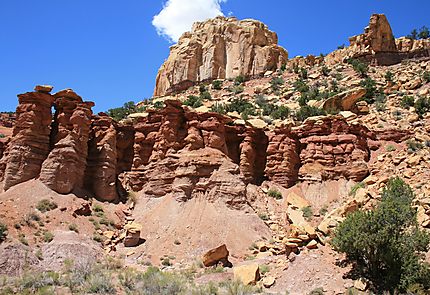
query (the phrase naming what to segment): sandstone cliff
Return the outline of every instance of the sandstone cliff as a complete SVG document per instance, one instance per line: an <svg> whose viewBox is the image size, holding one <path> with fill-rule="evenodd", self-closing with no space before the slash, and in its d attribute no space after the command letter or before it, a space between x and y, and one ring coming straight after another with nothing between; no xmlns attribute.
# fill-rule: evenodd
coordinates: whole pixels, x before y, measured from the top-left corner
<svg viewBox="0 0 430 295"><path fill-rule="evenodd" d="M261 22L253 20L243 20L239 21L235 18L218 17L207 21L195 23L191 32L184 33L176 45L171 47L169 56L158 72L154 95L159 96L186 89L196 82L217 79L225 79L234 78L240 75L248 77L257 76L269 70L274 70L285 64L288 58L288 51L277 45L278 39L276 33L272 32Z"/></svg>
<svg viewBox="0 0 430 295"><path fill-rule="evenodd" d="M370 173L367 164L370 158L368 141L377 137L363 125L349 125L342 116L309 119L299 127L284 126L271 131L254 127L249 124L237 124L229 117L214 113L199 113L181 105L177 100L165 101L166 107L161 110L149 109L147 116L136 119L134 124L118 124L104 114L92 116L91 107L94 103L86 102L70 89L52 95L36 92L20 95L20 104L17 110L17 123L14 129L14 135L2 158L4 186L5 191L16 184L38 177L45 185L59 193L66 194L76 189L87 188L100 200L115 201L125 191L142 191L146 196L160 197L170 193L179 201L185 201L202 193L210 200L221 199L234 208L246 203L245 193L247 184L260 184L266 179L287 187L294 185L298 179L316 181L343 178L360 181ZM56 108L55 116L51 117L51 106Z"/></svg>
<svg viewBox="0 0 430 295"><path fill-rule="evenodd" d="M370 19L369 24L365 29L363 34L357 35L349 38L350 44L348 47L335 51L327 55L324 62L331 64L341 63L350 58L359 58L376 65L391 65L399 62L404 59L420 57L430 57L430 40L413 40L403 37L396 40L394 36L388 20L384 14L373 14Z"/></svg>

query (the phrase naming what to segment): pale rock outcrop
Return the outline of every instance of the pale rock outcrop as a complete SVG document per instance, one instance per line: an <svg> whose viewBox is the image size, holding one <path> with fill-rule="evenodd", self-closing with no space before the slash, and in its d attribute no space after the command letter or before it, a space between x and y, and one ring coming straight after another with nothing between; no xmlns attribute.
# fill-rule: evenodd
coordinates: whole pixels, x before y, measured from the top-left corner
<svg viewBox="0 0 430 295"><path fill-rule="evenodd" d="M82 98L69 89L58 92L54 95L55 99L54 107L56 108L54 129L51 135L51 141L52 149L48 157L43 163L40 175L40 180L50 188L59 193L65 194L71 192L76 188L81 188L83 187L88 147L89 132L92 113L91 108L95 104L91 102L83 102Z"/></svg>
<svg viewBox="0 0 430 295"><path fill-rule="evenodd" d="M381 14L373 14L370 19L369 25L365 29L364 33L359 35L355 36L349 38L350 44L349 46L335 51L329 54L325 58L326 64L331 65L343 62L352 58L357 58L376 65L390 65L398 63L405 59L419 57L430 57L430 40L413 40L403 37L395 40L391 27L385 15Z"/></svg>
<svg viewBox="0 0 430 295"><path fill-rule="evenodd" d="M196 82L208 80L234 78L240 75L248 77L260 75L269 70L274 70L285 64L288 58L288 54L286 50L277 45L278 39L276 34L268 29L266 25L258 21L249 19L239 21L233 17L226 18L221 16L204 22L198 22L194 24L191 32L184 33L176 45L171 47L169 56L158 72L154 96L160 96L186 89Z"/></svg>

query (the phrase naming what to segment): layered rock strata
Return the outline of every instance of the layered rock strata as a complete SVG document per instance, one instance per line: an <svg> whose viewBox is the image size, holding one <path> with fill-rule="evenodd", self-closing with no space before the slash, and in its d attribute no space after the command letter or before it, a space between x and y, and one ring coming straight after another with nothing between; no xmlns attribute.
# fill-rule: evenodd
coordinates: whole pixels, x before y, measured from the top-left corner
<svg viewBox="0 0 430 295"><path fill-rule="evenodd" d="M86 163L88 152L88 143L92 112L91 108L95 104L91 102L83 102L82 98L71 90L64 90L55 94L55 118L51 135L51 151L41 167L40 180L46 185L58 193L66 194L71 192L76 188L82 188L83 186Z"/></svg>
<svg viewBox="0 0 430 295"><path fill-rule="evenodd" d="M176 45L171 47L169 56L158 72L154 96L160 96L185 89L197 82L216 79L228 79L240 76L250 77L260 75L269 70L275 70L287 62L288 54L286 50L277 45L278 39L276 34L268 29L266 25L258 21L248 19L240 21L233 17L228 18L218 17L207 21L195 23L191 32L184 33Z"/></svg>
<svg viewBox="0 0 430 295"><path fill-rule="evenodd" d="M6 190L14 185L33 178L38 178L53 190L65 194L84 187L102 201L115 201L127 191L141 191L148 197L161 197L169 194L181 202L200 196L212 201L220 200L232 208L239 208L248 202L246 190L248 184L259 184L268 179L285 187L293 186L298 180L319 181L343 178L361 182L369 173L368 165L371 149L379 148L374 144L379 140L401 141L408 137L408 132L373 132L360 124L349 124L341 115L309 118L301 125L297 127L286 125L268 131L248 124L235 124L232 118L215 113L199 113L182 106L179 100L166 100L164 110L147 109L147 115L126 124L117 123L105 114L91 115L92 103L84 102L74 91L68 90L52 95L34 92L21 95L14 135L3 156L0 167ZM55 106L55 117L51 117L50 107Z"/></svg>
<svg viewBox="0 0 430 295"><path fill-rule="evenodd" d="M1 179L3 180L3 188L6 190L15 185L38 177L40 173L42 163L46 158L50 150L51 121L52 121L51 109L54 99L50 94L35 92L29 92L18 96L19 104L16 111L16 120L11 141L6 150L1 161L0 167L3 166L4 170L0 172Z"/></svg>

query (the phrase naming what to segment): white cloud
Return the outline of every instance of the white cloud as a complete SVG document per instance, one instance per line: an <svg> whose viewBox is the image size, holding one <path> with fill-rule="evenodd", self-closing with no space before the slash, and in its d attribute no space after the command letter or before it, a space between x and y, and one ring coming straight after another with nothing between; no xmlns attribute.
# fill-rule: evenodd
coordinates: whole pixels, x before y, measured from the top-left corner
<svg viewBox="0 0 430 295"><path fill-rule="evenodd" d="M153 17L152 23L155 27L159 35L166 37L169 41L174 42L178 41L179 37L185 32L191 30L192 24L197 21L201 21L221 15L224 15L219 4L228 0L168 0L159 14Z"/></svg>

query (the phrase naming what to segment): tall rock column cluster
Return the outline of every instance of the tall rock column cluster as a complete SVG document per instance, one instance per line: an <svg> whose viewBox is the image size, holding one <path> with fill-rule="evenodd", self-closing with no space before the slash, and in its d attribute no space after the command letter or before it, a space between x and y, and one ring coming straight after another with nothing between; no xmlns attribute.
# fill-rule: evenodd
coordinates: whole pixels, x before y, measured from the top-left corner
<svg viewBox="0 0 430 295"><path fill-rule="evenodd" d="M64 90L55 94L55 119L51 136L51 143L52 149L46 160L43 163L40 175L40 180L50 188L59 193L66 194L72 192L74 188L83 187L85 169L88 151L88 139L92 113L91 108L95 104L91 102L83 102L82 98L74 92L70 90Z"/></svg>

